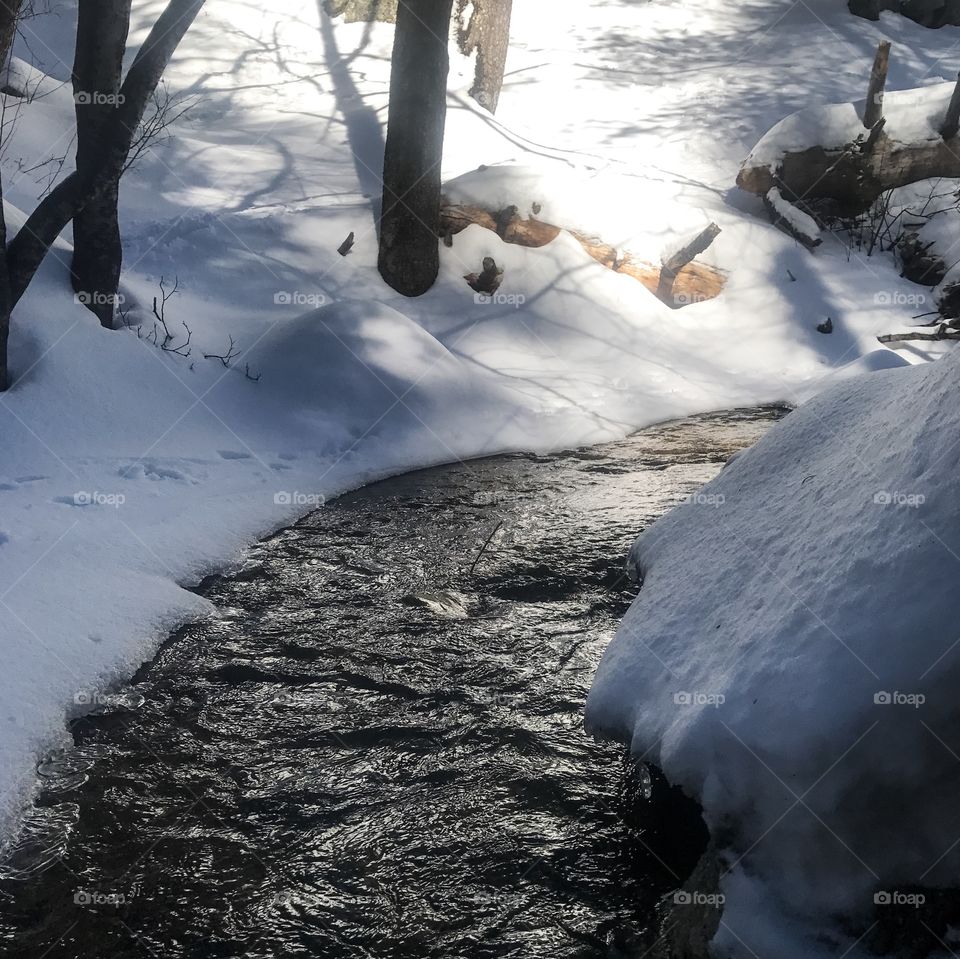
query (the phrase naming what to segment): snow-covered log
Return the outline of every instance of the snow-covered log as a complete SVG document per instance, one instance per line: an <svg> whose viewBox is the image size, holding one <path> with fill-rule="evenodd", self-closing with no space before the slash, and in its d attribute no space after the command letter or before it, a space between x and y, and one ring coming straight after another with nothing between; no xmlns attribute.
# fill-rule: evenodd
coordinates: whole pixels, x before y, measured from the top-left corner
<svg viewBox="0 0 960 959"><path fill-rule="evenodd" d="M789 203L821 199L835 200L839 211L853 213L866 209L883 191L934 177L960 177L960 142L956 133L960 102L953 82L882 94L884 54L878 52L879 65L871 76L868 99L857 103L832 104L807 108L782 120L759 141L743 164L736 181L740 188L763 197L776 187Z"/></svg>
<svg viewBox="0 0 960 959"><path fill-rule="evenodd" d="M808 214L786 200L777 188L773 188L764 196L764 203L770 215L772 222L807 247L811 249L821 244L822 240L820 228L816 221Z"/></svg>
<svg viewBox="0 0 960 959"><path fill-rule="evenodd" d="M598 238L573 229L565 229L534 217L522 218L516 205L493 211L469 204L453 204L444 200L441 210L441 235L450 239L471 225L478 225L497 233L505 242L532 248L541 248L552 242L564 231L574 237L591 257L612 271L628 275L642 283L669 306L676 308L712 299L719 295L726 282L725 274L714 267L691 260L703 250L698 250L677 267L670 289L666 296L661 295L662 267L639 259L627 251L620 250Z"/></svg>

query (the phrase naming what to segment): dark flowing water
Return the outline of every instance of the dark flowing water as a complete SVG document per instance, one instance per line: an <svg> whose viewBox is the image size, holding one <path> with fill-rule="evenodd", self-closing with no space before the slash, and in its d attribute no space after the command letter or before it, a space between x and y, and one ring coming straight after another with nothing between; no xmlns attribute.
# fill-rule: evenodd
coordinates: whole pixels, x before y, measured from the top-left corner
<svg viewBox="0 0 960 959"><path fill-rule="evenodd" d="M779 413L761 410L702 417L653 428L612 446L543 457L508 456L412 473L347 495L255 547L239 573L206 581L200 590L218 606L219 617L180 629L133 679L71 725L75 746L40 763L41 792L0 872L0 956L36 959L115 957L410 957L582 957L629 954L651 929L656 901L690 871L706 838L695 807L613 746L586 737L581 716L593 670L637 589L624 575L624 555L637 532L717 471L729 455L759 438Z"/></svg>

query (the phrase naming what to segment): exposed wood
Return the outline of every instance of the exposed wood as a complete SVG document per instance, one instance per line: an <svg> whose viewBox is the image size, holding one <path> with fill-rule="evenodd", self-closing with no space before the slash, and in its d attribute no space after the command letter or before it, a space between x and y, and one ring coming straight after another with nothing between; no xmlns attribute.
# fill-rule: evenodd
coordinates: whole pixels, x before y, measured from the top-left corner
<svg viewBox="0 0 960 959"><path fill-rule="evenodd" d="M888 71L890 50L891 46L890 41L880 41L877 50L871 71L864 111L863 123L867 129L871 129L883 116L883 97Z"/></svg>
<svg viewBox="0 0 960 959"><path fill-rule="evenodd" d="M564 230L557 226L536 219L504 214L518 208L509 206L505 211L491 211L475 206L451 204L445 200L441 210L441 235L451 237L474 224L497 233L507 242L531 248L541 248L554 241ZM628 252L621 251L597 238L572 230L567 230L592 258L608 269L629 276L643 284L650 292L657 294L661 273L660 267L636 258ZM712 266L690 262L677 271L670 299L664 302L675 308L715 298L722 290L726 281L726 275Z"/></svg>
<svg viewBox="0 0 960 959"><path fill-rule="evenodd" d="M711 223L681 248L663 260L656 293L658 297L666 303L672 303L674 299L673 294L674 287L679 271L710 246L721 231L717 223Z"/></svg>
<svg viewBox="0 0 960 959"><path fill-rule="evenodd" d="M958 79L950 100L943 124L940 129L941 136L946 140L953 138L957 134L960 129L960 74L958 74Z"/></svg>

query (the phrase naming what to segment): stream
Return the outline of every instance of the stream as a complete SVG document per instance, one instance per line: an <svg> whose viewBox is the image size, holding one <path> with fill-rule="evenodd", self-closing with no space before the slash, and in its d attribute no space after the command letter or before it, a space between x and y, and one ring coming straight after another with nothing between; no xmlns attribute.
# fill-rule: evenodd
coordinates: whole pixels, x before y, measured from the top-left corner
<svg viewBox="0 0 960 959"><path fill-rule="evenodd" d="M762 408L703 416L650 428L609 446L542 456L503 456L415 472L347 494L252 548L238 572L206 579L197 590L216 604L217 616L177 630L127 684L96 697L93 710L70 724L74 745L38 763L39 790L19 835L0 860L0 954L11 959L362 957L399 959L515 957L553 959L641 954L661 896L680 885L701 854L707 836L696 806L616 744L594 742L583 730L583 706L596 665L638 588L624 574L624 558L638 531L714 475L731 454L757 440L784 411Z"/></svg>

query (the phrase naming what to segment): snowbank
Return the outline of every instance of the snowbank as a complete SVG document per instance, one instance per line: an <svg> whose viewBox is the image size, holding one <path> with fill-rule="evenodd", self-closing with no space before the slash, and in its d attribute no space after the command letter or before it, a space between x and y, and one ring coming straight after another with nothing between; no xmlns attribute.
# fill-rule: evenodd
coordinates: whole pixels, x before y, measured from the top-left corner
<svg viewBox="0 0 960 959"><path fill-rule="evenodd" d="M960 455L960 357L952 356L930 366L878 371L836 386L801 407L638 539L629 559L642 576L644 586L600 664L587 707L591 730L622 739L699 799L730 870L722 885L728 901L716 944L719 954L801 956L844 954L870 922L878 893L896 899L914 886L958 886L960 877L956 797L960 788L960 722L955 691L960 680L958 563L960 559L960 502L956 494ZM809 939L790 932L790 923L806 923ZM839 915L851 923L844 934L834 919Z"/></svg>

